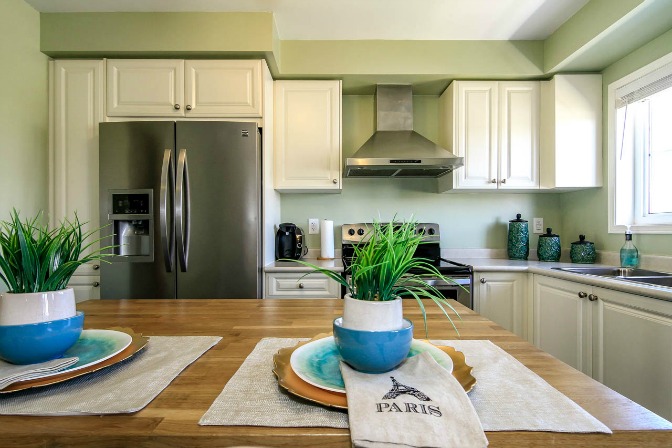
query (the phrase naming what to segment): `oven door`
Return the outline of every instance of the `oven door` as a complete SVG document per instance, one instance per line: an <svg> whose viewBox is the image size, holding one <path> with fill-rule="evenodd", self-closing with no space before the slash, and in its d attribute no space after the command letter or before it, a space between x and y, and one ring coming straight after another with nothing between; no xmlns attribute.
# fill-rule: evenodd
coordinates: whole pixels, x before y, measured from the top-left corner
<svg viewBox="0 0 672 448"><path fill-rule="evenodd" d="M444 298L456 300L461 304L473 310L472 293L471 295L472 285L472 276L453 276L449 277L454 281L449 282L439 279L431 279L426 281L428 283L441 293Z"/></svg>
<svg viewBox="0 0 672 448"><path fill-rule="evenodd" d="M436 278L426 279L427 283L436 288L443 297L447 299L452 299L457 301L468 308L473 309L472 292L472 276L452 276L451 278L454 282L449 282ZM349 273L346 277L346 281L350 283L350 276ZM342 296L346 293L345 287L342 287Z"/></svg>

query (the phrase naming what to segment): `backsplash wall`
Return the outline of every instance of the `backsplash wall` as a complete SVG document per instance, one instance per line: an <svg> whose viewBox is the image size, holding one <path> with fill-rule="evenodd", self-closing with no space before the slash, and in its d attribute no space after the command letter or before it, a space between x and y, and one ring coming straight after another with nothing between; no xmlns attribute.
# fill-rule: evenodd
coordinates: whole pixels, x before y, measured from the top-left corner
<svg viewBox="0 0 672 448"><path fill-rule="evenodd" d="M560 202L559 194L540 193L518 194L483 193L459 193L437 194L436 179L356 179L344 178L342 194L281 194L281 216L283 222L293 222L307 232L309 217L334 220L335 248L341 245L340 224L375 220L390 221L395 215L400 219L407 219L412 216L419 221L440 223L442 233L441 247L465 249L477 248L506 249L508 223L518 212L530 221L534 217L543 217L545 226L550 227L563 238L563 247L569 245L562 234ZM342 100L342 121L343 159L351 156L375 131L375 105L373 96L346 96ZM438 141L438 96L414 96L414 129L433 141ZM320 239L319 235L307 235L308 248L319 249ZM537 236L531 234L531 247L536 248Z"/></svg>

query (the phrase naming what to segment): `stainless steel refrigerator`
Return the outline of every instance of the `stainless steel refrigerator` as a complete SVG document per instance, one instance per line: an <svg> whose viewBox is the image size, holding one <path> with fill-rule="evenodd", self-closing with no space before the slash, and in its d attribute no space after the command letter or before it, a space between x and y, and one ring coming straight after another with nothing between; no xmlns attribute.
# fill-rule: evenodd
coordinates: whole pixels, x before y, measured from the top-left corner
<svg viewBox="0 0 672 448"><path fill-rule="evenodd" d="M101 262L101 299L202 298L261 298L262 273L261 260L261 157L259 132L254 122L236 122L146 121L105 123L100 124L99 196L101 225L108 224L102 231L103 245L112 244L110 263Z"/></svg>

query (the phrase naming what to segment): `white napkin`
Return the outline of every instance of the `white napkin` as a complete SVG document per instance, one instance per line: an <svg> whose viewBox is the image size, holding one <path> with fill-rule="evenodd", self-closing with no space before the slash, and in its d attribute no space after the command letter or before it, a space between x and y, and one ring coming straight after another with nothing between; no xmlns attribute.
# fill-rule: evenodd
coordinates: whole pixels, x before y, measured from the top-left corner
<svg viewBox="0 0 672 448"><path fill-rule="evenodd" d="M476 413L468 397L457 380L436 362L429 353L424 352L407 360L395 370L381 374L368 374L356 371L342 361L341 370L345 384L348 404L348 416L353 446L357 448L394 448L411 447L440 448L455 447L466 448L487 446L488 442Z"/></svg>
<svg viewBox="0 0 672 448"><path fill-rule="evenodd" d="M68 358L61 358L41 363L24 365L16 365L0 360L0 390L1 390L16 382L21 381L35 379L57 372L73 365L78 362L79 357L70 357Z"/></svg>

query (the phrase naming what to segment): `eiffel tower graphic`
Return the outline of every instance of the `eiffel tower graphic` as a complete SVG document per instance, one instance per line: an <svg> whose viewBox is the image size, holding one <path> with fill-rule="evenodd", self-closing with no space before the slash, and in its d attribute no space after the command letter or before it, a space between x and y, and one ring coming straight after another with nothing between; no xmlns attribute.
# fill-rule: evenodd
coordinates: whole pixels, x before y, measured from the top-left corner
<svg viewBox="0 0 672 448"><path fill-rule="evenodd" d="M412 387L399 383L395 378L391 376L392 383L393 385L389 392L384 395L382 399L392 399L396 398L400 395L406 394L411 395L422 401L432 401L429 397L420 391Z"/></svg>

